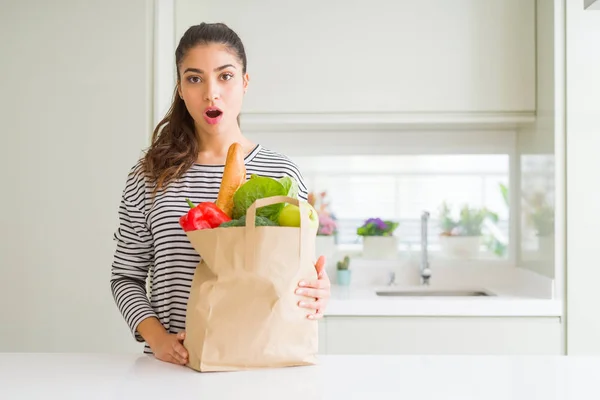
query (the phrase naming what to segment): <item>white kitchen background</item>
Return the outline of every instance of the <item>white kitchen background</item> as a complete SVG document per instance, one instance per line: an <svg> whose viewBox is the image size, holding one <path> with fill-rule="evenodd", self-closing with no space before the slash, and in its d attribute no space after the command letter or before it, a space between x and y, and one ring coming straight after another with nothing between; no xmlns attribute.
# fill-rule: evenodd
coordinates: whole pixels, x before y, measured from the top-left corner
<svg viewBox="0 0 600 400"><path fill-rule="evenodd" d="M507 247L509 236L509 208L502 194L502 187L508 187L509 173L508 155L360 155L356 156L301 156L294 158L301 167L309 188L317 193L326 192L331 211L339 221L339 244L354 244L360 240L356 233L358 227L368 218L378 218L400 222L400 226L395 232L399 239L399 251L421 248L420 214L425 210L431 213L429 236L430 250L439 251L438 237L441 231L437 214L444 201L452 206L453 217L457 217L462 206L479 209L484 207L498 214L499 222L494 226L497 230L488 233ZM499 256L506 257L506 251Z"/></svg>
<svg viewBox="0 0 600 400"><path fill-rule="evenodd" d="M565 151L565 21L570 22L571 52L582 59L590 52L576 46L590 38L598 17L574 0L502 0L290 1L109 0L100 2L22 0L0 13L0 41L4 52L13 54L2 67L3 119L8 134L1 161L3 171L19 171L5 176L11 195L1 197L3 213L2 282L10 282L0 294L3 303L17 306L3 308L0 349L34 351L139 351L112 300L108 284L118 203L126 174L150 139L151 130L167 109L174 84L173 55L178 39L189 26L204 21L224 21L239 33L247 49L250 85L242 115L242 129L254 140L289 156L300 165L310 191L326 191L341 228L338 243L345 252L361 251L355 228L367 218L378 217L398 220L399 260L420 250L420 212L430 210L429 239L435 280L504 287L512 294L495 299L384 299L358 292L345 295L336 291L321 331L325 352L558 353L566 352ZM475 260L455 260L447 266L440 250L437 210L444 201L454 206L485 207L498 214L499 222L485 228L504 246L499 255L483 243ZM588 289L569 291L572 338L578 334L588 348L595 347L589 303L593 291L586 277L598 273L575 266L569 282ZM571 185L586 190L594 176L584 168L571 167ZM569 64L571 82L581 75L594 84L595 72L583 61ZM572 199L571 216L594 211L594 196ZM42 205L49 211L34 219L21 218ZM595 247L584 234L570 246ZM591 122L577 131L585 140L584 132L598 132ZM587 100L583 85L569 95ZM364 272L379 266L366 262L354 267ZM393 266L401 279L404 270L400 264ZM569 253L583 265L588 260ZM582 101L588 108L598 100Z"/></svg>
<svg viewBox="0 0 600 400"><path fill-rule="evenodd" d="M338 244L350 251L362 242L355 229L367 218L387 218L401 223L396 232L401 253L420 250L420 213L425 210L431 213L428 236L431 252L440 253L438 210L447 201L456 217L461 207L486 208L498 215L498 223L487 223L478 258L509 261L513 267L523 258L535 259L541 246L531 223L530 199L521 196L520 186L543 174L541 193L553 213L554 168L546 169L539 158L528 157L529 150L551 156L554 131L544 118L535 119L536 109L552 108L552 91L542 86L552 82L552 2L500 0L482 2L467 0L422 2L377 0L373 2L253 2L235 1L225 4L180 0L174 3L174 21L169 12L162 12L164 29L175 30L174 42L201 15L204 20L226 21L244 38L251 81L242 117L242 126L251 138L291 156L300 166L310 190L319 193L325 190L339 224ZM173 69L166 66L159 84L167 94L173 83ZM547 259L535 268L553 277L554 263ZM172 41L157 50L170 54ZM159 110L168 106L166 95Z"/></svg>
<svg viewBox="0 0 600 400"><path fill-rule="evenodd" d="M554 237L542 238L533 222L540 210L550 209L545 218L553 226L556 173L554 162L554 27L552 2L531 0L465 0L341 2L337 1L275 2L271 1L214 3L203 1L178 0L174 8L175 40L201 15L203 20L225 21L244 38L251 80L241 119L242 130L254 140L288 155L299 164L311 192L326 191L340 226L337 249L328 268L336 284L335 262L350 253L352 277L348 292L337 286L327 316L321 325L321 346L324 353L455 352L480 353L561 353L561 274L556 272ZM425 209L431 213L428 236L433 282L438 285L496 288L502 295L493 301L474 299L388 302L373 297L371 285L385 285L391 269L400 285L419 284L420 216ZM483 242L476 256L455 259L441 251L437 212L444 201L452 205L455 216L461 206L490 208L500 219L484 228L486 235L494 234L493 241ZM361 257L361 241L355 230L366 219L376 217L398 220L398 259L382 261ZM165 93L173 84L173 72L163 73ZM170 17L163 22L170 29ZM168 42L163 49L170 54ZM501 184L508 192L504 198Z"/></svg>

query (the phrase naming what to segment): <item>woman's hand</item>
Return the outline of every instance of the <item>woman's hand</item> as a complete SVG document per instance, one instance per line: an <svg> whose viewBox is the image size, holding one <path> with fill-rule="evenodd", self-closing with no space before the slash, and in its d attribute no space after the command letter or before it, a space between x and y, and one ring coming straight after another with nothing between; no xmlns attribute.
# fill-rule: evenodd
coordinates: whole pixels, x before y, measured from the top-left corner
<svg viewBox="0 0 600 400"><path fill-rule="evenodd" d="M155 342L150 345L155 357L160 360L163 361L181 365L186 365L188 362L188 353L182 343L185 338L185 332L182 331L176 334L165 333L158 338Z"/></svg>
<svg viewBox="0 0 600 400"><path fill-rule="evenodd" d="M312 282L299 282L296 292L295 293L306 297L304 299L300 300L298 304L299 306L313 311L306 316L310 319L318 319L322 318L330 296L330 281L325 269L325 256L320 256L315 265L317 271L318 279Z"/></svg>

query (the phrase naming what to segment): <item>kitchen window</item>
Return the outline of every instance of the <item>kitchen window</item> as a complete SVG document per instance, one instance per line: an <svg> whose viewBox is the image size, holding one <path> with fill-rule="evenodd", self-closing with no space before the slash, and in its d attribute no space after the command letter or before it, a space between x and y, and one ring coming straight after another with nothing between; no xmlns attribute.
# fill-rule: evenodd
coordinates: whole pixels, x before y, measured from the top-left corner
<svg viewBox="0 0 600 400"><path fill-rule="evenodd" d="M440 251L441 216L440 212L443 205L447 204L449 212L447 216L458 220L461 208L467 206L475 213L486 208L494 218L486 218L482 228L482 238L480 248L480 257L507 258L510 235L508 195L509 179L509 154L454 154L450 155L380 155L294 156L295 160L301 168L309 190L315 193L326 192L326 200L338 225L337 244L350 249L360 246L361 239L355 231L368 218L390 219L400 223L395 233L399 241L399 250L420 250L420 217L423 210L431 214L428 229L429 250Z"/></svg>

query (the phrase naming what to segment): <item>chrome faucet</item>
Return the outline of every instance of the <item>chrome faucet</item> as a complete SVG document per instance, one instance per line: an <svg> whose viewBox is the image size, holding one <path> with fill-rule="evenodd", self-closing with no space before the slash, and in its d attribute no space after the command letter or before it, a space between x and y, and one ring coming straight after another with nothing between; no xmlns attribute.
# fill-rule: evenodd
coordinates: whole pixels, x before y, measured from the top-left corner
<svg viewBox="0 0 600 400"><path fill-rule="evenodd" d="M429 216L429 212L424 211L421 216L421 260L420 264L421 284L424 285L429 285L429 280L431 276L431 269L429 268L428 249L428 229L427 231Z"/></svg>
<svg viewBox="0 0 600 400"><path fill-rule="evenodd" d="M390 271L389 274L388 286L395 286L396 284L396 275L394 271Z"/></svg>

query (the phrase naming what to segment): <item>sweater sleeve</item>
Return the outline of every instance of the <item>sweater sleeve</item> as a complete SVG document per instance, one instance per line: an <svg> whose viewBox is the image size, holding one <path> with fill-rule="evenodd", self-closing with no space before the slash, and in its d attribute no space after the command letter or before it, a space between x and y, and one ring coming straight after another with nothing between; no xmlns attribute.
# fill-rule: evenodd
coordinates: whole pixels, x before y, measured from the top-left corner
<svg viewBox="0 0 600 400"><path fill-rule="evenodd" d="M298 195L299 199L306 201L308 200L308 190L306 184L302 175L300 171L298 169L298 187L299 185Z"/></svg>
<svg viewBox="0 0 600 400"><path fill-rule="evenodd" d="M119 223L113 237L116 242L116 248L113 258L110 281L110 286L115 303L129 327L136 341L141 342L145 341L136 330L140 322L149 317L158 317L152 308L146 292L146 279L153 260L153 240L144 215L143 208L145 194L144 181L132 170L122 195L118 213Z"/></svg>
<svg viewBox="0 0 600 400"><path fill-rule="evenodd" d="M308 189L302 173L300 169L297 164L288 157L284 156L288 163L284 169L284 174L292 178L297 181L298 187L298 198L301 200L308 201Z"/></svg>

